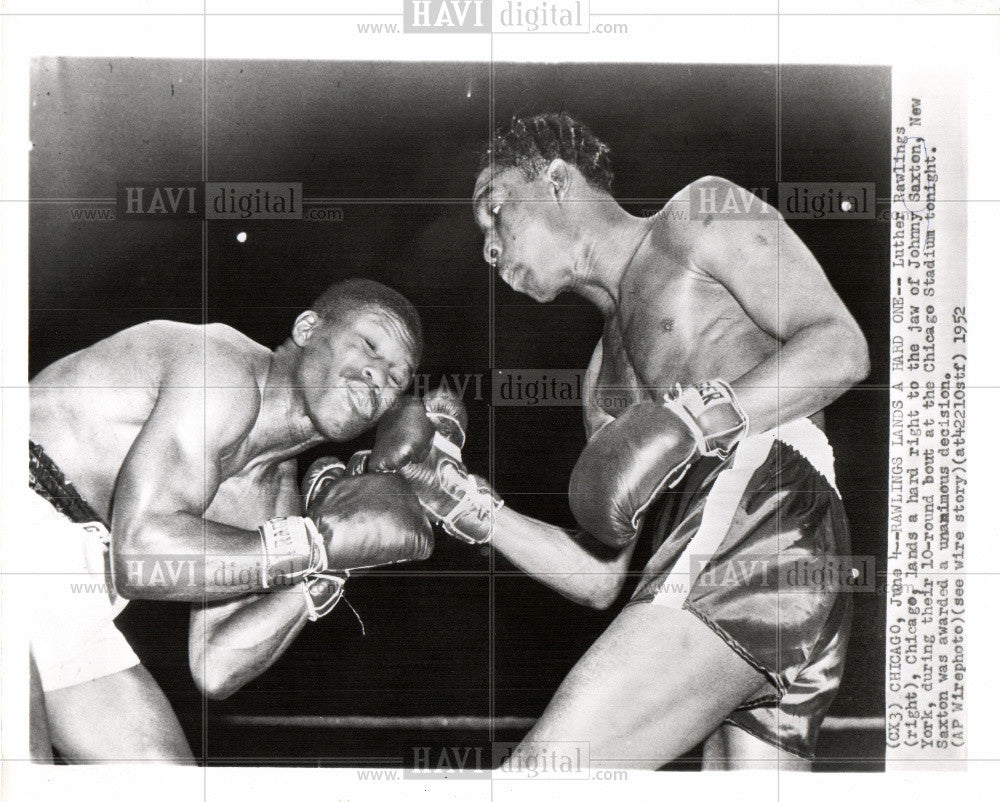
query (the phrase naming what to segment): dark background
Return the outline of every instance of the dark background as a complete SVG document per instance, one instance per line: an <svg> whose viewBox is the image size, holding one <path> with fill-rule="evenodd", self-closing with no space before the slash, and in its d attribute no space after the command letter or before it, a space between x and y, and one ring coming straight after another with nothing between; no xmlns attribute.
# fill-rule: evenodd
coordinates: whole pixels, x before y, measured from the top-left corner
<svg viewBox="0 0 1000 802"><path fill-rule="evenodd" d="M428 338L422 372L436 385L442 375L483 374L483 395L465 394L470 411L469 468L487 475L512 507L556 524L573 525L565 494L569 473L585 441L579 408L489 407L489 370L495 368L583 369L600 334L599 315L575 296L542 306L508 289L485 266L469 200L482 146L494 121L549 110L569 110L612 147L616 194L633 214L651 214L691 180L712 173L776 197L780 153L780 181L876 182L878 197L889 196L890 132L888 67L589 65L493 65L493 106L488 64L246 62L116 59L44 59L36 62L33 76L30 247L30 371L132 324L151 319L227 323L272 348L286 337L294 319L331 281L362 275L393 285L418 305ZM275 667L225 702L204 703L186 669L187 613L181 605L134 602L117 621L176 707L196 753L209 762L394 763L418 746L488 743L489 732L317 731L234 726L227 714L430 715L537 716L564 675L615 614L578 608L515 570L504 560L440 536L434 558L419 566L353 577L347 588L367 635L346 605L304 632ZM827 424L857 555L876 555L883 571L886 527L888 226L881 221L825 221L790 223L815 254L869 339L873 366L869 379L828 408ZM208 181L302 181L306 198L328 198L345 213L342 223L208 221L202 222L76 222L69 212L85 199L113 199L117 182L201 181L203 160ZM882 594L858 594L847 673L831 716L883 715L884 604ZM881 731L825 732L819 746L827 767L878 768L884 751ZM317 450L300 461L333 451L345 458L361 442ZM518 739L521 731L496 731L495 739Z"/></svg>

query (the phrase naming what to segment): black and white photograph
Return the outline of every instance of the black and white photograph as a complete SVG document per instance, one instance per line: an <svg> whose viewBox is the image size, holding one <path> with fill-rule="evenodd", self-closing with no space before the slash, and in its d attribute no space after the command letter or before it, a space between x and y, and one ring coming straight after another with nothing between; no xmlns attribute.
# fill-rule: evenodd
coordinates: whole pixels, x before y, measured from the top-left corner
<svg viewBox="0 0 1000 802"><path fill-rule="evenodd" d="M965 558L997 532L969 524L975 493L966 403L990 394L975 365L990 350L967 333L988 311L966 287L975 186L968 163L967 79L879 57L792 59L629 57L630 36L659 23L705 27L712 17L564 2L429 2L328 12L239 14L107 15L108 24L204 24L204 52L34 50L16 55L28 140L24 172L5 174L4 357L4 774L56 778L75 766L208 772L192 793L227 798L206 779L227 768L252 792L291 770L338 799L545 793L544 780L582 780L588 794L644 798L687 775L883 774L920 769L942 779L997 764L997 739L969 727L970 611L995 588L995 544L978 565ZM255 56L252 46L213 56L210 25L248 21L259 31L330 26L350 47ZM1000 14L959 5L960 13L915 11L901 23L998 25ZM888 26L889 14L850 21ZM507 56L516 37L532 49ZM747 12L751 29L770 18Z"/></svg>

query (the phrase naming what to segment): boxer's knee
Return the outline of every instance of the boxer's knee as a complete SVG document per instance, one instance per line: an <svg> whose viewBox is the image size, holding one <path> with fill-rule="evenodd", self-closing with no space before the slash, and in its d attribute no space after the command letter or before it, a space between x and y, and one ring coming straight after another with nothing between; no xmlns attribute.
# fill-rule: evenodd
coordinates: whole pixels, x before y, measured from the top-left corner
<svg viewBox="0 0 1000 802"><path fill-rule="evenodd" d="M165 696L144 667L138 666L76 685L46 692L45 701L52 744L69 762L98 762L122 760L144 760L162 762L192 763L193 756L179 723Z"/></svg>

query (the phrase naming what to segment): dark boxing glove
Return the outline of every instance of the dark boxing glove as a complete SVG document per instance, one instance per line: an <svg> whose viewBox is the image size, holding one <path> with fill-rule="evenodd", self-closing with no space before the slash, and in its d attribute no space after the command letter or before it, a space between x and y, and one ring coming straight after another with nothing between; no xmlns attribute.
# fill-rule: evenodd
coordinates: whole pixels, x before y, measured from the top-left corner
<svg viewBox="0 0 1000 802"><path fill-rule="evenodd" d="M380 419L375 445L367 459L369 470L396 471L410 483L426 513L449 534L467 543L485 543L491 539L494 515L503 504L484 479L469 473L463 463L461 450L464 445L467 415L461 400L450 391L440 390L428 394L423 401L411 398Z"/></svg>
<svg viewBox="0 0 1000 802"><path fill-rule="evenodd" d="M469 473L463 462L461 450L465 443L465 432L467 425L467 414L460 398L447 391L441 390L424 396L426 415L433 427L433 435L428 456L421 462L410 462L400 467L400 474L406 478L417 493L421 504L431 518L440 523L445 532L458 539L471 544L486 543L491 539L496 512L503 506L502 501L483 478Z"/></svg>
<svg viewBox="0 0 1000 802"><path fill-rule="evenodd" d="M313 494L306 511L325 544L326 568L341 571L426 559L433 552L433 533L420 504L406 481L397 475L369 473L326 482Z"/></svg>
<svg viewBox="0 0 1000 802"><path fill-rule="evenodd" d="M662 403L642 403L634 405L598 431L587 444L572 472L569 493L570 506L579 525L603 543L621 548L636 537L647 509L663 490L679 483L692 463L702 456L726 457L747 432L748 421L729 385L721 381L709 381L667 394Z"/></svg>
<svg viewBox="0 0 1000 802"><path fill-rule="evenodd" d="M427 415L423 400L412 396L402 396L395 403L380 419L376 432L375 443L372 449L355 452L348 461L346 472L352 476L367 472L395 472L404 465L412 462L419 463L426 459L431 449L435 429Z"/></svg>

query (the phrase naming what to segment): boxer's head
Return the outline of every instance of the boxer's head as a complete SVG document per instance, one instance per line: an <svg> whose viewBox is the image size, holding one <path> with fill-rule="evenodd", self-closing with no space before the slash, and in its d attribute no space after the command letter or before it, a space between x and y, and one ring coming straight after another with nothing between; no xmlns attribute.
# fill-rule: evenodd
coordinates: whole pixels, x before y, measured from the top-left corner
<svg viewBox="0 0 1000 802"><path fill-rule="evenodd" d="M305 411L315 428L327 438L340 441L351 439L372 426L409 385L420 359L423 343L420 319L412 304L397 292L379 283L364 279L350 279L333 285L297 318L291 338L298 347L298 358L295 366L294 381L302 396Z"/></svg>
<svg viewBox="0 0 1000 802"><path fill-rule="evenodd" d="M475 217L485 236L484 259L496 267L502 279L514 289L546 302L573 284L573 270L579 258L580 229L584 212L579 201L609 201L612 178L608 147L585 126L565 113L513 119L510 129L496 134L483 158L483 164L474 189Z"/></svg>

